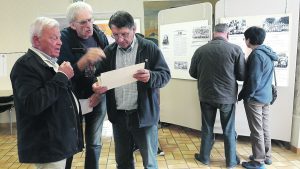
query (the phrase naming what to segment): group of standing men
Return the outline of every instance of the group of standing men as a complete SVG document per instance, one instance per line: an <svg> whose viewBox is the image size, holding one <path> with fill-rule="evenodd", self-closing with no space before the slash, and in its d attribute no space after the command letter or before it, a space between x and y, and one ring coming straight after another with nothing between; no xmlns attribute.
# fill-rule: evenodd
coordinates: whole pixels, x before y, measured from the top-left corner
<svg viewBox="0 0 300 169"><path fill-rule="evenodd" d="M32 46L21 58L17 60L11 72L11 78L15 102L17 125L17 136L19 161L23 163L33 163L39 169L71 169L73 155L83 150L84 142L86 146L85 163L85 169L98 169L101 150L101 142L102 128L107 106L108 118L112 123L115 146L117 169L134 168L133 145L138 145L143 159L143 164L145 168L153 169L158 168L156 157L158 146L158 131L157 126L159 118L158 89L166 85L170 79L170 71L159 48L154 43L134 34L136 30L133 18L128 12L118 11L111 16L109 23L115 42L109 46L106 36L93 23L93 12L91 6L84 2L77 2L70 5L67 10L68 27L60 31L58 21L45 17L39 17L32 23L30 31ZM97 83L96 78L100 73L140 63L145 62L145 68L138 70L134 75L136 82L109 90ZM82 115L79 99L88 99L89 106L93 108L92 112ZM82 131L82 122L83 118L85 122L85 132Z"/></svg>
<svg viewBox="0 0 300 169"><path fill-rule="evenodd" d="M109 24L115 43L109 45L105 35L93 23L93 11L89 4L82 2L77 2L70 5L67 10L68 27L60 31L58 22L52 19L44 17L37 18L32 25L30 31L32 47L15 64L11 73L11 78L15 100L18 136L18 146L19 162L34 163L38 169L70 169L73 155L82 151L85 139L86 150L85 161L85 169L98 169L101 150L101 140L102 128L107 106L108 119L112 122L117 168L122 169L134 169L133 148L134 143L139 147L143 161L144 168L157 169L156 153L158 145L158 134L157 125L159 118L158 89L166 85L170 79L170 72L161 52L155 44L139 36L135 35L136 29L132 16L124 11L118 11L111 16ZM263 29L256 27L249 28L245 32L246 45L254 51L248 56L247 64L241 48L228 42L229 30L227 24L217 24L215 28L212 41L196 50L191 62L190 75L198 80L199 97L202 114L202 130L200 153L195 153L195 158L204 164L208 165L210 161L210 154L214 140L213 129L217 109L220 110L221 122L224 135L226 166L232 168L239 164L240 160L236 152L235 107L238 89L237 80L245 81L238 100L243 99L250 129L253 154L249 157L251 161L241 164L246 168L264 168L264 163L271 164L271 143L268 124L269 114L268 110L271 99L271 92L272 74L274 70L272 62L277 59L276 54L268 47L262 44L266 35ZM134 76L137 82L108 90L96 82L96 77L105 72L140 63L145 62L145 68L137 71ZM79 104L78 99L88 99L93 111L83 115ZM81 131L83 118L85 122L85 132Z"/></svg>
<svg viewBox="0 0 300 169"><path fill-rule="evenodd" d="M201 140L200 153L195 153L195 159L206 165L210 164L210 155L214 140L214 134L213 132L217 109L219 109L222 129L223 130L226 166L230 169L240 164L240 160L236 152L236 143L237 135L235 129L235 104L237 101L237 95L239 100L244 100L244 104L249 126L251 132L250 136L253 155L250 155L249 162L243 162L242 166L248 169L264 169L266 164L271 165L271 140L269 126L269 106L272 99L272 83L274 67L272 62L277 60L278 56L268 47L263 44L266 34L263 29L255 26L249 28L244 32L246 47L253 49L246 61L244 54L239 46L228 42L229 34L229 27L225 24L217 24L214 28L213 39L209 42L196 50L192 58L189 72L191 76L198 80L198 92L200 103L202 119ZM244 81L242 89L238 95L238 88L237 80Z"/></svg>

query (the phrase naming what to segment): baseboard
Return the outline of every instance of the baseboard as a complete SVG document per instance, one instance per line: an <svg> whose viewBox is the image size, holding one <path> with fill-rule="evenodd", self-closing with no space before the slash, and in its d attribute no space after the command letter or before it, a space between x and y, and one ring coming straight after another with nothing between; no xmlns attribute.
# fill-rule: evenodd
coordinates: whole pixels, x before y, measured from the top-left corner
<svg viewBox="0 0 300 169"><path fill-rule="evenodd" d="M0 127L10 127L10 123L0 123ZM12 124L13 127L16 127L16 123L14 121Z"/></svg>
<svg viewBox="0 0 300 169"><path fill-rule="evenodd" d="M291 147L291 151L297 154L300 154L300 148L299 148L292 146Z"/></svg>

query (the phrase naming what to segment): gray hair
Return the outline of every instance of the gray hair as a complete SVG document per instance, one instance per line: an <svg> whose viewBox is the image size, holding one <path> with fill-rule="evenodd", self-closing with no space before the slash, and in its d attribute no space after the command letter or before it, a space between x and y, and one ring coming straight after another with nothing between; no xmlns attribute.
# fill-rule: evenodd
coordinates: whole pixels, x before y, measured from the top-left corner
<svg viewBox="0 0 300 169"><path fill-rule="evenodd" d="M80 1L77 2L73 3L67 8L66 16L69 23L73 22L74 20L75 22L76 17L80 11L85 10L89 11L92 15L93 13L92 7L88 4L84 2Z"/></svg>
<svg viewBox="0 0 300 169"><path fill-rule="evenodd" d="M33 37L36 36L40 37L42 33L42 32L45 28L45 27L49 28L53 28L55 27L59 28L59 22L54 19L46 17L37 17L31 25L30 28L30 38L32 45L33 43Z"/></svg>
<svg viewBox="0 0 300 169"><path fill-rule="evenodd" d="M215 32L228 33L229 31L229 26L228 25L224 23L221 23L216 25L215 24L214 31Z"/></svg>

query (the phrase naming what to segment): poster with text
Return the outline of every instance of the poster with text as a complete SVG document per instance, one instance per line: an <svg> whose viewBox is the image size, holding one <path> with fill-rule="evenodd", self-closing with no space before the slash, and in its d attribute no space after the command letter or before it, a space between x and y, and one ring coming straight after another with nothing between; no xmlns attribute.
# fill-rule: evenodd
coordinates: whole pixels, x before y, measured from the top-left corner
<svg viewBox="0 0 300 169"><path fill-rule="evenodd" d="M251 49L247 48L245 43L243 34L246 29L252 26L258 26L264 28L266 32L266 36L264 44L272 48L277 54L279 58L278 61L274 62L276 74L277 86L288 86L289 72L290 45L290 27L291 25L290 20L290 16L285 14L285 15L258 16L237 17L223 18L219 19L221 23L228 23L230 31L229 37L229 41L240 46L243 50L247 59L250 53L251 53Z"/></svg>
<svg viewBox="0 0 300 169"><path fill-rule="evenodd" d="M159 45L171 71L172 78L187 79L193 79L189 74L189 70L191 59L196 49L205 44L211 39L211 26L208 25L208 20L203 20L199 21L195 21L178 23L162 25L160 27L160 40Z"/></svg>

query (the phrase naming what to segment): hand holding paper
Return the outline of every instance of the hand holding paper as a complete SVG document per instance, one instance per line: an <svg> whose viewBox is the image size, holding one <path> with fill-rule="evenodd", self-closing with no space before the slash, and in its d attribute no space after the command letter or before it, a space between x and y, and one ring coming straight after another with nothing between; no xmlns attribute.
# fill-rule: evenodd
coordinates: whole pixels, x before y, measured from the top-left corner
<svg viewBox="0 0 300 169"><path fill-rule="evenodd" d="M89 105L90 107L94 107L98 105L99 104L101 100L100 99L100 95L96 93L95 93L92 95L91 96L89 99Z"/></svg>
<svg viewBox="0 0 300 169"><path fill-rule="evenodd" d="M92 89L95 93L100 94L105 93L107 91L107 87L103 86L99 86L101 85L97 82L96 82L92 85Z"/></svg>
<svg viewBox="0 0 300 169"><path fill-rule="evenodd" d="M135 78L139 81L141 81L145 83L148 82L150 78L150 74L149 70L145 69L142 69L138 70L136 74L135 73L133 77Z"/></svg>
<svg viewBox="0 0 300 169"><path fill-rule="evenodd" d="M145 63L141 63L139 64L138 64L126 67L111 71L106 72L101 74L101 76L97 77L99 85L105 87L107 87L107 90L118 87L124 85L134 82L138 80L143 81L148 81L150 77L149 71L145 69L144 68Z"/></svg>

